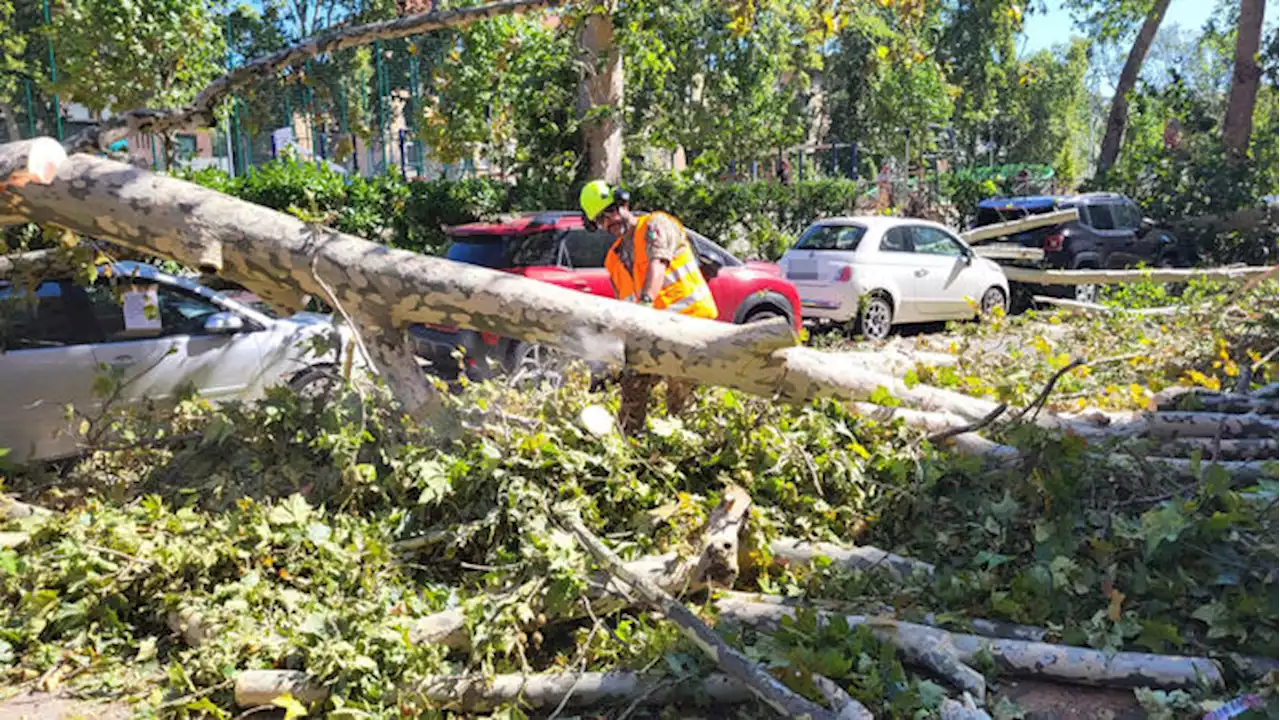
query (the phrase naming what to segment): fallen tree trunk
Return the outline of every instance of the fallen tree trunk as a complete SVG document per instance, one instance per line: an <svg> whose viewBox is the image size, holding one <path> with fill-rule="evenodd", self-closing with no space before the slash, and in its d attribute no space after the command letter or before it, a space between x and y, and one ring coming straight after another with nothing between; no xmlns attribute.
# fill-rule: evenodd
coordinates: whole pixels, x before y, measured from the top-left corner
<svg viewBox="0 0 1280 720"><path fill-rule="evenodd" d="M1185 282L1194 278L1220 281L1244 279L1273 272L1274 266L1189 269L1092 270L1040 270L1006 265L1003 269L1009 281L1045 285L1116 284L1143 282L1168 283Z"/></svg>
<svg viewBox="0 0 1280 720"><path fill-rule="evenodd" d="M891 553L869 546L847 548L824 542L811 542L788 538L782 538L771 542L769 548L775 563L784 565L797 564L809 565L819 558L829 559L834 566L865 571L876 569L884 569L900 579L909 578L917 573L927 576L934 573L935 565Z"/></svg>
<svg viewBox="0 0 1280 720"><path fill-rule="evenodd" d="M979 257L994 260L1043 261L1045 253L1042 249L1033 247L1026 247L1013 243L994 243L987 245L980 245L973 247L974 254Z"/></svg>
<svg viewBox="0 0 1280 720"><path fill-rule="evenodd" d="M1029 641L992 638L949 632L924 625L862 615L843 616L850 627L865 625L896 647L909 647L922 651L941 646L954 649L958 660L967 665L979 664L983 654L989 655L1001 672L1009 676L1042 678L1077 684L1122 687L1192 688L1204 683L1218 689L1225 685L1218 663L1208 658L1107 651ZM720 620L775 631L784 617L794 617L797 609L783 605L743 601L725 596L714 601ZM835 614L815 609L820 621L829 622Z"/></svg>
<svg viewBox="0 0 1280 720"><path fill-rule="evenodd" d="M1027 216L1021 219L993 224L973 229L960 233L961 238L971 245L975 245L987 241L1041 227L1056 225L1076 221L1079 217L1079 212L1077 208L1070 208L1053 212Z"/></svg>
<svg viewBox="0 0 1280 720"><path fill-rule="evenodd" d="M818 705L789 689L757 664L726 643L683 605L655 584L630 572L616 555L591 533L574 510L570 509L558 513L558 518L605 571L619 580L638 595L640 599L652 609L660 612L729 676L742 683L759 699L785 717L805 717L818 720L871 717L869 712L856 701L829 684L827 695L843 701L844 705L828 709Z"/></svg>
<svg viewBox="0 0 1280 720"><path fill-rule="evenodd" d="M853 609L849 603L826 599L723 590L718 592L716 596L744 602L782 605L791 607L819 609L831 613L850 615L862 615L862 609ZM965 624L969 633L986 637L1042 642L1051 632L1044 628L982 618L954 618L954 624ZM919 623L930 627L947 630L940 622L936 613L927 613ZM892 606L882 605L878 614L891 617L896 611Z"/></svg>
<svg viewBox="0 0 1280 720"><path fill-rule="evenodd" d="M1169 458L1186 458L1198 453L1204 460L1273 460L1280 456L1280 443L1273 439L1225 439L1203 438L1182 438L1163 442L1153 447L1149 452L1155 456Z"/></svg>
<svg viewBox="0 0 1280 720"><path fill-rule="evenodd" d="M1034 303L1053 305L1076 313L1093 314L1122 314L1144 316L1166 316L1188 311L1195 308L1173 306L1165 307L1133 309L1111 307L1095 303L1085 302L1048 296L1036 295L1032 297Z"/></svg>
<svg viewBox="0 0 1280 720"><path fill-rule="evenodd" d="M408 412L425 417L432 402L403 333L410 323L449 324L546 345L579 357L794 401L826 396L865 401L883 387L907 405L950 411L976 420L991 411L991 402L927 386L908 387L899 379L850 367L833 369L828 354L795 346L795 334L784 321L734 325L655 311L492 270L389 248L321 227L185 182L103 158L77 154L57 164L57 176L41 175L50 182L8 187L3 195L7 212L114 242L207 271L214 270L284 310L299 310L308 296L321 297L355 319L376 365ZM27 171L32 157L49 155L49 138L0 145L0 178Z"/></svg>
<svg viewBox="0 0 1280 720"><path fill-rule="evenodd" d="M1280 411L1280 399L1275 396L1258 396L1251 394L1220 393L1191 387L1176 386L1156 392L1149 402L1148 409L1155 412L1186 411L1204 411L1224 413L1256 413L1264 415L1277 415Z"/></svg>
<svg viewBox="0 0 1280 720"><path fill-rule="evenodd" d="M532 709L554 708L568 695L565 707L585 707L627 702L640 706L703 701L719 706L749 702L754 697L744 685L722 674L687 679L622 671L602 672L497 675L489 678L472 675L434 676L400 690L401 698L422 700L437 709L471 713L491 712L501 706L516 703ZM247 708L267 705L285 691L315 701L327 698L327 691L304 672L287 670L244 671L236 678L235 697L238 706Z"/></svg>
<svg viewBox="0 0 1280 720"><path fill-rule="evenodd" d="M1168 438L1228 438L1232 439L1255 438L1275 438L1280 431L1280 419L1254 414L1173 411L1145 413L1142 421L1145 425L1145 433L1153 437Z"/></svg>

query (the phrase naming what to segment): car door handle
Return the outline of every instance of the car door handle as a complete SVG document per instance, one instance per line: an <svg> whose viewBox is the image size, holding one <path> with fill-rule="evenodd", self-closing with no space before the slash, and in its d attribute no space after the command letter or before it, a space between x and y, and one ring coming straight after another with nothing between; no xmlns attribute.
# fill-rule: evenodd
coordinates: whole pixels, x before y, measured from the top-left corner
<svg viewBox="0 0 1280 720"><path fill-rule="evenodd" d="M914 271L914 276L918 278L923 277L928 274L928 271L924 269L918 269Z"/></svg>
<svg viewBox="0 0 1280 720"><path fill-rule="evenodd" d="M114 358L109 362L110 365L123 368L133 366L137 361L132 355L122 355Z"/></svg>

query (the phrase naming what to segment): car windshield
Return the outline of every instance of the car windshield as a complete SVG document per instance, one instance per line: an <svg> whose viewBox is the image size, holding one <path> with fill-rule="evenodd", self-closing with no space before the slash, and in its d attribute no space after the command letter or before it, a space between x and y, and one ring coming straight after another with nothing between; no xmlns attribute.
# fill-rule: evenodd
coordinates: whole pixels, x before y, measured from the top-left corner
<svg viewBox="0 0 1280 720"><path fill-rule="evenodd" d="M801 237L796 245L796 249L849 251L856 250L866 231L866 227L859 225L835 225L826 224L811 226Z"/></svg>
<svg viewBox="0 0 1280 720"><path fill-rule="evenodd" d="M500 269L506 266L505 237L500 235L478 235L455 237L446 254L446 258L454 261L496 269Z"/></svg>

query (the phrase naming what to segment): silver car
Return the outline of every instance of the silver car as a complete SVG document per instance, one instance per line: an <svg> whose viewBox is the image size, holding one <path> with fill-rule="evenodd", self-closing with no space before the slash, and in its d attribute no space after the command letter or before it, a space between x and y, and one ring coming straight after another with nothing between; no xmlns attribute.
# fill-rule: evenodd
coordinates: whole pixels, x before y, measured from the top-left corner
<svg viewBox="0 0 1280 720"><path fill-rule="evenodd" d="M337 357L334 347L351 348L349 328L336 326L328 316L304 312L282 320L231 297L141 263L119 262L101 269L97 282L86 286L70 281L43 281L31 292L0 283L0 448L9 448L9 460L20 461L48 459L72 455L84 449L77 430L83 419L99 416L104 409L101 376L114 377L119 389L110 398L113 407L149 400L164 404L190 389L215 402L254 399L274 384L289 383L297 387L327 381ZM69 422L67 406L76 409L76 419Z"/></svg>

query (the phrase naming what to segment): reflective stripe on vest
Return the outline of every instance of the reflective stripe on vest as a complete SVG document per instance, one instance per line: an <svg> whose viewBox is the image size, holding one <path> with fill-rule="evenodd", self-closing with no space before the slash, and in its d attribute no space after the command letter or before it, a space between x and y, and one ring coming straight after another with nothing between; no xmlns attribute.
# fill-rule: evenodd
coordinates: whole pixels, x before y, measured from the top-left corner
<svg viewBox="0 0 1280 720"><path fill-rule="evenodd" d="M681 248L669 264L663 279L662 288L654 299L654 309L664 309L692 316L714 319L718 316L718 309L708 286L699 269L696 256L686 234ZM648 268L646 234L648 221L653 215L641 217L633 233L630 248L623 247L625 236L618 239L610 249L605 262L617 299L634 302L639 297ZM683 228L675 218L671 218L677 225L683 234ZM630 254L631 263L627 263L623 256Z"/></svg>

